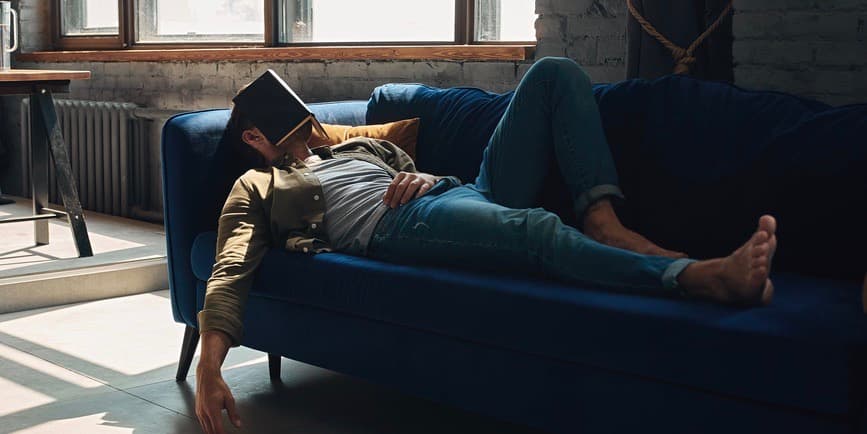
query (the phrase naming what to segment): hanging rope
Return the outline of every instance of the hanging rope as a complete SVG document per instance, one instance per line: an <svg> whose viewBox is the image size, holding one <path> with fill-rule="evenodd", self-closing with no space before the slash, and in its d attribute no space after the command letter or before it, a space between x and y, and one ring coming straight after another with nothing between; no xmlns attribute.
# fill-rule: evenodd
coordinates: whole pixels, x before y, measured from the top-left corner
<svg viewBox="0 0 867 434"><path fill-rule="evenodd" d="M721 12L715 21L694 41L685 49L675 44L663 35L649 22L642 16L634 6L632 0L627 0L627 6L630 13L648 34L657 40L670 51L675 62L674 74L688 74L690 71L690 65L694 63L696 59L693 54L696 48L711 34L718 28L723 20L732 10L733 0L729 2Z"/></svg>

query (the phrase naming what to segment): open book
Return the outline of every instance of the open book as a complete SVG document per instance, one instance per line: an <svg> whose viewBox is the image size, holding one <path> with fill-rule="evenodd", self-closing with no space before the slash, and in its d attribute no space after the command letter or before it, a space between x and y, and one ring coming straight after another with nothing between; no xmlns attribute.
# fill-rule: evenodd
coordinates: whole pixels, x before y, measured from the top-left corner
<svg viewBox="0 0 867 434"><path fill-rule="evenodd" d="M313 122L313 126L324 136L327 136L321 125L306 105L285 82L273 70L268 69L265 73L239 92L233 99L236 108L258 128L273 145L278 146L293 133L308 122Z"/></svg>

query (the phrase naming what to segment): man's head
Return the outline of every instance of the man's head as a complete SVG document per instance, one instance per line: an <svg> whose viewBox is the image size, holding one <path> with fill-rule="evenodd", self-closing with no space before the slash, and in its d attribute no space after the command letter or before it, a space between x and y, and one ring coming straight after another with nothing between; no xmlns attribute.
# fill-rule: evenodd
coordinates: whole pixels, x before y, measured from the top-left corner
<svg viewBox="0 0 867 434"><path fill-rule="evenodd" d="M306 146L312 132L312 124L308 122L297 130L277 146L271 143L259 129L234 106L227 127L227 135L240 158L251 167L266 167L288 152L293 153L297 150L307 151Z"/></svg>

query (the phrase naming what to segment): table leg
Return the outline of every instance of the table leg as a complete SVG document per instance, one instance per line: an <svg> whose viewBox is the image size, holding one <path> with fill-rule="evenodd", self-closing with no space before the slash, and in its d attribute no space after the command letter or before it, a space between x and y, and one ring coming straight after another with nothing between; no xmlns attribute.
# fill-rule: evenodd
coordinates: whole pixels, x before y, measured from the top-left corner
<svg viewBox="0 0 867 434"><path fill-rule="evenodd" d="M30 123L31 145L30 160L31 190L33 206L33 215L43 214L43 208L48 207L49 157L48 140L41 121L41 114L38 103L35 98L31 98L30 111ZM34 236L36 245L44 245L49 243L49 220L34 220Z"/></svg>
<svg viewBox="0 0 867 434"><path fill-rule="evenodd" d="M54 163L56 177L59 191L66 209L68 221L72 230L74 239L80 257L87 257L93 255L92 249L87 231L83 213L75 186L68 153L56 115L51 92L43 88L39 93L32 95L31 106L36 107L39 112L37 116L31 117L31 122L42 128L43 132L47 137Z"/></svg>

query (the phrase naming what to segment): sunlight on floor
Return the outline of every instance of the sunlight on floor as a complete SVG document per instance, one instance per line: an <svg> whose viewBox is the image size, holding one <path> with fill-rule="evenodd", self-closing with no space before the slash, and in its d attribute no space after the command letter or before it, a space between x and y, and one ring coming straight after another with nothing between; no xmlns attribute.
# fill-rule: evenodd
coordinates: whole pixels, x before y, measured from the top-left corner
<svg viewBox="0 0 867 434"><path fill-rule="evenodd" d="M0 417L15 413L24 410L41 406L55 401L55 399L24 386L0 377Z"/></svg>
<svg viewBox="0 0 867 434"><path fill-rule="evenodd" d="M165 308L166 299L155 294L143 294L134 298L117 298L104 300L57 309L49 309L44 312L0 322L0 333L26 341L33 353L56 362L64 361L65 365L100 381L108 381L119 374L125 376L137 375L176 364L178 345L183 335L183 328L175 323ZM135 315L130 315L130 303L135 303ZM63 333L57 333L59 327Z"/></svg>
<svg viewBox="0 0 867 434"><path fill-rule="evenodd" d="M15 434L54 434L62 432L71 432L68 427L73 426L80 429L76 431L91 434L99 434L103 433L112 434L133 433L135 430L131 428L112 426L110 425L115 422L103 420L107 413L106 412L74 418L51 421L25 429L14 431Z"/></svg>
<svg viewBox="0 0 867 434"><path fill-rule="evenodd" d="M10 362L23 366L40 373L79 387L86 388L93 388L102 386L103 384L89 378L74 374L54 364L27 353L5 345L0 342L0 359L5 359Z"/></svg>

